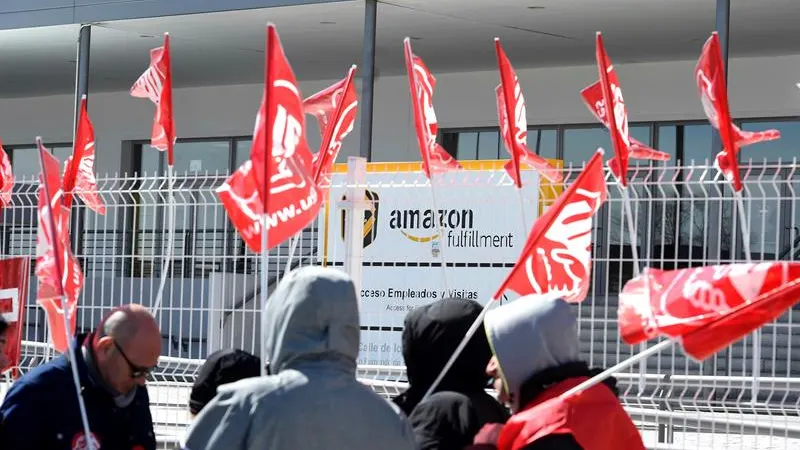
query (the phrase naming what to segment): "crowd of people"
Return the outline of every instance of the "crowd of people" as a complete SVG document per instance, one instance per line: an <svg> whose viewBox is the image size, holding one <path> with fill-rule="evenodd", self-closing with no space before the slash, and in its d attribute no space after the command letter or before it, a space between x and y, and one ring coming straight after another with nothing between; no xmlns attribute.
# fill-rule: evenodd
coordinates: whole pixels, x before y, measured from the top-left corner
<svg viewBox="0 0 800 450"><path fill-rule="evenodd" d="M431 395L424 397L483 308L476 301L457 298L445 299L411 310L405 319L402 343L409 388L388 401L355 378L360 339L359 299L351 278L336 269L306 267L289 272L270 296L265 316L267 333L264 346L268 362L267 376L262 376L260 358L235 348L211 353L195 379L188 406L193 420L180 446L186 450L291 449L437 449L558 450L644 449L641 436L620 403L613 378L566 398L560 395L598 372L580 360L576 319L569 305L561 299L522 298L489 311L483 322L485 332L476 333ZM77 335L73 341L82 397L86 405L91 436L84 435L69 357L65 355L32 369L12 384L0 408L0 450L77 450L90 448L88 438L96 449L150 450L157 447L145 381L157 365L162 341L158 325L146 308L132 303L109 312L92 333Z"/></svg>

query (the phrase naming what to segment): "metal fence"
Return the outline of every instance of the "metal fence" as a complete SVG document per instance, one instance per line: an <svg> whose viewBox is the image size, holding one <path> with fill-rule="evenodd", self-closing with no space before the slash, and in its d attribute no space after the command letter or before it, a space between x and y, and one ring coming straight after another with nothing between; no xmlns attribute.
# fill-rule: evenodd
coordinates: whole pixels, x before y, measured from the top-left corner
<svg viewBox="0 0 800 450"><path fill-rule="evenodd" d="M761 330L760 390L756 399L751 398L752 343L749 337L700 364L686 359L678 346L648 359L644 378L638 366L618 375L623 400L651 448L800 448L800 364L793 361L793 352L800 343L792 310ZM194 173L179 177L175 187L176 223L173 255L159 317L164 342L161 368L149 385L159 439L173 444L188 423L188 389L206 355L217 348L236 347L258 352L258 258L243 246L213 191L226 176ZM131 301L151 305L159 284L166 240L166 180L157 176L100 178L97 183L108 212L99 217L79 203L73 209L73 246L85 272L86 282L78 311L78 331L89 331L111 307ZM707 164L686 166L644 165L633 167L630 173L639 255L647 266L668 269L743 261L742 240L729 187L723 183L715 169ZM589 297L577 308L582 354L593 366L607 367L639 351L619 341L616 322L617 294L634 271L630 236L624 223L619 190L609 177L609 201L599 210L593 233L593 279ZM752 256L757 260L800 260L800 223L795 162L772 164L747 164L742 168ZM501 221L519 216L520 202L509 180L494 162L474 163L467 176L456 181L444 179L436 188L441 209L449 196L465 195ZM2 212L0 252L4 256L35 256L37 185L33 180L17 180L11 205ZM328 242L337 239L329 225L341 218L332 196L332 208L301 234L293 265L339 264L343 256ZM52 358L44 312L35 303L36 283L32 282L26 305L22 372ZM410 206L429 201L412 188L426 188L429 183L422 173L408 172L408 165L386 165L381 170L388 175L366 189L399 192L395 201ZM399 392L405 384L404 367L360 365L359 378L384 396ZM446 256L451 285L465 282L480 271L506 272L509 262L489 259L476 264L460 264L452 253ZM289 242L270 254L268 268L271 281L286 271ZM424 265L411 253L385 256L397 266ZM541 206L554 197L553 186L542 186L537 200ZM364 329L363 336L374 336L374 332L398 332L396 325L387 330ZM574 179L580 168L564 168L568 182ZM485 187L485 195L474 195L466 188ZM333 192L344 180L334 177Z"/></svg>

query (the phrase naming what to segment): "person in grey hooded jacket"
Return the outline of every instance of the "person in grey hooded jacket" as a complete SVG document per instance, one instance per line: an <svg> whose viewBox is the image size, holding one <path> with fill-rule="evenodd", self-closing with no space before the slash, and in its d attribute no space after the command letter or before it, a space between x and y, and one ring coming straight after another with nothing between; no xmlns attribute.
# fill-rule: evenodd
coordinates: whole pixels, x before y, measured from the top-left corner
<svg viewBox="0 0 800 450"><path fill-rule="evenodd" d="M267 333L265 347L273 375L248 379L221 386L215 398L204 408L190 428L183 444L184 450L230 450L365 449L410 450L416 448L413 432L403 412L356 380L355 373L360 341L359 302L353 282L341 271L316 267L305 267L290 272L280 283L268 301L265 313Z"/></svg>

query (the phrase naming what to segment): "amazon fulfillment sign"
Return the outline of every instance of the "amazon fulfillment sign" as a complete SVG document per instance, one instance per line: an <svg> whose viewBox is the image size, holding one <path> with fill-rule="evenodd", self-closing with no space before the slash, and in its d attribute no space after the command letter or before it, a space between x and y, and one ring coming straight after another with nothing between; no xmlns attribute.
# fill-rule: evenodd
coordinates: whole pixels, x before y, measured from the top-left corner
<svg viewBox="0 0 800 450"><path fill-rule="evenodd" d="M540 196L540 178L531 170L523 170L523 190L517 191L502 168L505 161L462 162L466 170L434 176L435 193L420 171L419 164L403 164L400 170L386 171L387 164L368 164L365 196L369 203L365 216L363 233L364 261L361 295L361 345L359 364L402 365L401 336L404 318L414 308L450 297L470 298L485 304L514 265L524 245L529 230L545 203L553 200L561 192L561 186L549 186L541 191L548 193L547 198ZM347 211L340 204L345 198L346 165L337 165L334 170L329 197L319 219L323 237L320 241L320 264L341 267L345 251L345 227ZM559 168L561 161L553 161Z"/></svg>

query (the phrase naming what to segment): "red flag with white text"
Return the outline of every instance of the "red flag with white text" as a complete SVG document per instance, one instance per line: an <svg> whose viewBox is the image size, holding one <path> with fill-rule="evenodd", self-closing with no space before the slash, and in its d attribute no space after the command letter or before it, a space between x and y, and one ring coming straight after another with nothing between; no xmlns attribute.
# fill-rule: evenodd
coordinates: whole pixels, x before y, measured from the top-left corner
<svg viewBox="0 0 800 450"><path fill-rule="evenodd" d="M757 132L750 132L741 130L734 124L730 115L724 68L718 34L714 32L704 45L701 55L695 68L695 80L704 111L711 125L719 131L722 144L722 151L715 157L715 165L732 184L734 190L738 192L742 190L741 179L738 164L738 154L740 147L767 141L775 140L780 138L780 131L773 129Z"/></svg>
<svg viewBox="0 0 800 450"><path fill-rule="evenodd" d="M73 152L66 162L64 172L64 204L67 209L71 209L73 194L77 194L91 210L101 215L105 215L105 206L99 195L94 170L95 148L95 138L93 126L88 114L86 104L86 97L81 98L78 123Z"/></svg>
<svg viewBox="0 0 800 450"><path fill-rule="evenodd" d="M598 121L600 121L606 128L610 127L607 115L608 112L602 90L601 82L597 81L581 91L581 95L586 105ZM629 143L628 152L629 158L638 159L666 161L671 159L668 153L656 150L645 145L631 136L628 136ZM626 115L623 120L627 125L627 111L624 107L624 101L620 101L619 105L623 105L621 111ZM612 66L611 71L616 79L615 71ZM621 88L618 92L620 99L622 98Z"/></svg>
<svg viewBox="0 0 800 450"><path fill-rule="evenodd" d="M0 141L0 205L5 208L11 204L14 181L14 175L13 175L11 162Z"/></svg>
<svg viewBox="0 0 800 450"><path fill-rule="evenodd" d="M507 288L522 296L534 294L558 294L569 302L581 302L587 295L591 278L591 267L592 223L594 215L607 199L607 191L603 170L602 149L598 149L574 182L534 223L518 260L494 296L497 300Z"/></svg>
<svg viewBox="0 0 800 450"><path fill-rule="evenodd" d="M305 113L315 116L318 122L322 139L319 151L312 158L314 183L321 188L328 188L330 184L330 173L340 150L344 139L353 130L357 112L358 99L354 81L356 66L352 66L344 79L317 93L304 100L303 104Z"/></svg>
<svg viewBox="0 0 800 450"><path fill-rule="evenodd" d="M422 168L429 180L433 174L462 169L461 165L440 145L436 141L438 130L438 123L432 101L436 85L436 79L430 72L421 58L413 54L409 38L405 38L404 47L406 66L409 83L413 115L418 144L422 158Z"/></svg>
<svg viewBox="0 0 800 450"><path fill-rule="evenodd" d="M26 257L15 257L11 258L0 259L0 314L9 326L6 332L7 342L4 353L0 357L0 373L12 370L11 376L16 379L19 374L19 366L21 358L21 350L22 338L25 326L24 320L25 306L27 302L30 270L29 271L30 259Z"/></svg>
<svg viewBox="0 0 800 450"><path fill-rule="evenodd" d="M498 38L494 38L501 83L495 89L497 105L498 119L505 146L511 156L510 160L504 167L518 189L522 187L520 163L523 163L533 168L552 183L562 182L563 177L560 171L543 158L527 147L527 118L525 101L517 75L501 45ZM509 117L513 118L514 129L511 131Z"/></svg>
<svg viewBox="0 0 800 450"><path fill-rule="evenodd" d="M602 35L599 31L596 35L596 58L602 95L605 105L611 105L612 114L605 114L614 152L613 160L609 161L609 167L621 186L626 187L630 144L627 113L618 78L610 59L606 53L603 43Z"/></svg>
<svg viewBox="0 0 800 450"><path fill-rule="evenodd" d="M154 121L151 136L151 146L160 151L167 151L168 165L174 166L174 144L176 140L176 136L173 113L171 65L169 33L165 33L163 46L155 48L150 51L150 65L136 81L130 90L130 95L141 98L149 98L156 106Z"/></svg>
<svg viewBox="0 0 800 450"><path fill-rule="evenodd" d="M310 173L311 155L305 138L305 119L301 94L291 67L286 59L275 27L270 24L267 28L267 72L264 96L257 116L250 159L239 168L216 190L231 220L250 249L256 252L261 252L262 213L267 210L267 248L271 249L304 229L317 215L321 206L321 194ZM266 157L268 148L271 152L271 157Z"/></svg>
<svg viewBox="0 0 800 450"><path fill-rule="evenodd" d="M643 274L629 281L620 293L618 315L620 334L626 343L633 345L660 335L681 340L686 354L697 360L702 360L765 324L774 320L800 300L800 262L764 262L760 263L720 265L667 271L647 268Z"/></svg>
<svg viewBox="0 0 800 450"><path fill-rule="evenodd" d="M38 209L37 255L35 272L38 279L37 301L46 312L52 341L55 348L60 352L65 352L69 344L66 334L73 336L75 330L77 303L84 281L80 265L70 249L69 228L69 212L63 205L63 193L58 160L41 144L41 140L37 139L40 156L43 162L43 170L40 174ZM65 311L69 313L70 329L65 332L63 318ZM66 296L66 304L61 300Z"/></svg>

